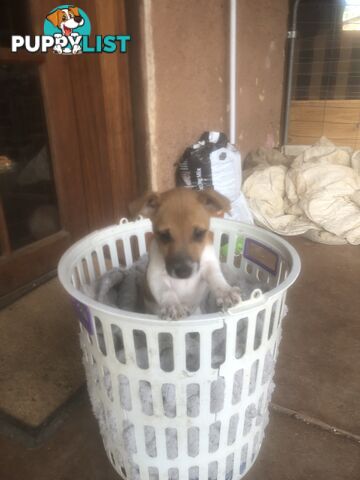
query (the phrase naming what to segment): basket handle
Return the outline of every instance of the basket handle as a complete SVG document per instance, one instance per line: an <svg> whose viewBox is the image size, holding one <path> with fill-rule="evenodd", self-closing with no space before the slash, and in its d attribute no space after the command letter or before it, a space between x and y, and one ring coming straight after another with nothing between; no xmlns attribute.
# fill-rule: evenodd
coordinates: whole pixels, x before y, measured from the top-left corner
<svg viewBox="0 0 360 480"><path fill-rule="evenodd" d="M127 217L124 217L120 218L120 219L118 223L120 224L118 225L120 225L129 223L131 220L130 221ZM139 215L133 220L132 221L139 221L144 219L145 217L141 216L143 215Z"/></svg>
<svg viewBox="0 0 360 480"><path fill-rule="evenodd" d="M249 307L251 307L255 306L264 302L264 295L261 289L257 288L253 290L249 299L244 301L229 309L226 311L231 315L236 315L240 313Z"/></svg>

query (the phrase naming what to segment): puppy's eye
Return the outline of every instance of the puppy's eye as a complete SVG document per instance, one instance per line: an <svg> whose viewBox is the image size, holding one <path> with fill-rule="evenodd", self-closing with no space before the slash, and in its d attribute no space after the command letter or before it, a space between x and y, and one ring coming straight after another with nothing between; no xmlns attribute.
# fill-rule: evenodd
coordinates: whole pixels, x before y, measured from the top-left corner
<svg viewBox="0 0 360 480"><path fill-rule="evenodd" d="M67 18L65 14L62 16L62 20L65 21L67 20Z"/></svg>
<svg viewBox="0 0 360 480"><path fill-rule="evenodd" d="M168 243L172 241L172 238L170 233L169 230L166 230L162 231L158 231L157 234L158 239L163 243Z"/></svg>
<svg viewBox="0 0 360 480"><path fill-rule="evenodd" d="M207 230L206 229L202 229L197 227L195 227L193 231L193 235L192 236L194 241L196 241L201 242L204 238L207 232Z"/></svg>

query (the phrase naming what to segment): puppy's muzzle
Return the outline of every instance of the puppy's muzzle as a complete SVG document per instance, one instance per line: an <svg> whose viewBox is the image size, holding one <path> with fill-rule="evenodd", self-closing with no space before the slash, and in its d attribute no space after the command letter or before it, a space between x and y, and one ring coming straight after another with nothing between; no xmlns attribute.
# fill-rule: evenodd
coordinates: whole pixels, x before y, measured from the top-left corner
<svg viewBox="0 0 360 480"><path fill-rule="evenodd" d="M192 261L190 257L180 254L179 254L166 261L166 269L169 275L175 278L186 279L190 277L198 268L198 264Z"/></svg>

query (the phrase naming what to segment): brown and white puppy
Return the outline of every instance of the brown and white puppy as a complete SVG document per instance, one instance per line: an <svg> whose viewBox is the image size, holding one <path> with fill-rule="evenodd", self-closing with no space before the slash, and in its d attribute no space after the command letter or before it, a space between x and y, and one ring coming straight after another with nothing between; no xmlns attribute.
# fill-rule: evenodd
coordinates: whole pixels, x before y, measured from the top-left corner
<svg viewBox="0 0 360 480"><path fill-rule="evenodd" d="M193 313L199 313L199 307L209 288L214 295L219 306L226 309L241 301L240 292L237 287L230 287L222 274L219 263L212 244L212 235L209 229L210 220L211 216L221 216L230 209L230 203L227 198L213 190L196 191L184 188L177 188L161 193L150 193L131 205L130 209L132 214L139 214L152 220L154 234L149 251L149 262L146 275L145 298L146 311L156 314L165 319L177 320Z"/></svg>
<svg viewBox="0 0 360 480"><path fill-rule="evenodd" d="M84 20L79 12L78 7L70 7L58 9L53 12L46 17L53 25L59 28L64 36L70 36L73 30L84 24Z"/></svg>

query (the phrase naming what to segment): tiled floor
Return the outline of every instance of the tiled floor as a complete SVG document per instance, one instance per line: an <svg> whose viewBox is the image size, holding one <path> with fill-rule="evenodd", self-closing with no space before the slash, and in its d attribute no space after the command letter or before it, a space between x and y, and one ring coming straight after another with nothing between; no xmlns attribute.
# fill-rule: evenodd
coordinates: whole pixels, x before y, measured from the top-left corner
<svg viewBox="0 0 360 480"><path fill-rule="evenodd" d="M246 478L252 480L360 480L360 472L360 308L359 282L360 276L360 248L347 246L335 247L320 245L301 239L295 239L291 242L296 246L302 258L303 266L301 277L288 296L289 313L284 322L284 331L276 373L277 386L273 400L278 405L296 411L303 420L310 419L310 424L283 413L272 412L270 422L259 458ZM47 441L37 448L27 448L19 441L0 434L0 480L74 480L111 480L119 478L106 458L96 424L85 396ZM76 341L76 333L72 333L73 338L63 338L64 346L63 355L69 364L79 368L79 358L68 350L65 343ZM326 424L328 429L312 425L312 421ZM344 430L340 436L331 431L332 427Z"/></svg>

